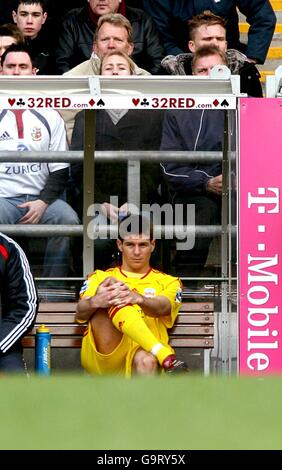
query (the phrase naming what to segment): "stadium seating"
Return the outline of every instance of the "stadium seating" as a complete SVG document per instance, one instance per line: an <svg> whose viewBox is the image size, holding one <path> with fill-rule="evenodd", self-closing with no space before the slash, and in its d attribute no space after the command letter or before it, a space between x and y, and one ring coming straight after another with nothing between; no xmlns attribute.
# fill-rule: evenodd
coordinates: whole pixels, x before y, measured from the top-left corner
<svg viewBox="0 0 282 470"><path fill-rule="evenodd" d="M211 350L214 346L214 306L212 302L188 302L184 300L175 325L169 332L171 345L175 348L197 348L204 350L204 374L209 376L210 370L210 354ZM51 335L51 348L80 348L83 333L85 330L85 326L74 322L76 302L41 302L39 311L34 328L23 340L23 346L26 348L34 348L36 329L39 325L44 324L49 328Z"/></svg>

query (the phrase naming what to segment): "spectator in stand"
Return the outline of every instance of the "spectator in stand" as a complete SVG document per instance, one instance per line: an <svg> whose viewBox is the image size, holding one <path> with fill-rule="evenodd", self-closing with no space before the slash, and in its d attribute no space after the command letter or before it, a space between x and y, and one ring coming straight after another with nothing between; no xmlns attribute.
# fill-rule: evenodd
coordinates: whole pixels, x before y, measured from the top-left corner
<svg viewBox="0 0 282 470"><path fill-rule="evenodd" d="M187 51L187 46L189 38L186 25L188 20L206 10L210 10L215 14L224 18L227 20L227 37L228 47L238 50L246 55L249 60L262 65L265 61L275 28L276 21L276 17L272 7L268 0L186 0L144 0L144 10L152 17L160 32L165 49L166 54L177 55ZM239 22L237 8L242 14L246 16L247 21L250 25L247 44L240 43Z"/></svg>
<svg viewBox="0 0 282 470"><path fill-rule="evenodd" d="M163 113L158 110L116 110L96 110L96 150L158 150L160 145ZM116 223L120 214L127 212L127 163L118 161L109 163L95 163L95 203L101 204L102 212L95 220L96 224ZM158 201L157 189L160 182L159 164L141 162L141 203L151 204ZM115 76L133 75L135 71L135 64L126 54L120 51L112 51L101 59L100 74ZM116 251L116 245L115 240L105 239L96 239L95 244L95 268L106 269L113 261L113 257ZM75 150L82 150L84 146L84 112L82 111L76 116L71 148ZM82 202L82 164L72 164L72 172L74 187L71 191L77 201ZM118 196L118 206L114 206L110 201L110 196ZM80 207L77 212L82 216L82 208Z"/></svg>
<svg viewBox="0 0 282 470"><path fill-rule="evenodd" d="M195 208L195 225L214 225L220 223L221 211L222 177L222 162L206 163L190 163L184 162L170 162L161 164L163 176L168 186L172 204L183 204L185 208L187 204L193 204ZM170 110L165 113L161 146L161 150L172 151L219 151L223 150L224 130L224 110L209 110ZM177 250L174 262L177 267L177 272L182 275L197 276L202 275L207 258L212 237L200 237L195 240L195 246L190 250ZM221 50L213 46L205 46L195 52L192 62L193 75L209 75L210 70L216 65L227 65L227 57ZM183 210L184 216L187 210Z"/></svg>
<svg viewBox="0 0 282 470"><path fill-rule="evenodd" d="M51 34L49 30L44 27L48 16L46 9L46 4L45 0L18 0L16 8L12 13L14 21L24 36L34 66L36 68L39 75L54 74L55 70L54 55L55 42L54 34Z"/></svg>
<svg viewBox="0 0 282 470"><path fill-rule="evenodd" d="M260 79L260 74L254 63L250 62L244 54L234 49L227 49L226 32L225 20L221 17L216 15L209 11L204 12L192 18L188 22L190 37L188 44L191 53L185 53L174 56L168 56L163 59L162 66L168 73L178 75L191 75L192 71L191 66L193 55L197 50L205 45L212 45L218 47L222 52L226 53L228 61L228 66L233 74L240 75L240 79L241 92L253 97L262 97L263 95Z"/></svg>
<svg viewBox="0 0 282 470"><path fill-rule="evenodd" d="M115 51L122 51L131 57L134 50L133 35L133 30L129 20L122 15L117 13L118 14L106 14L100 17L97 23L97 27L93 38L92 51L91 57L70 70L64 73L65 76L82 75L100 75L101 59L110 52ZM134 74L139 75L149 75L149 72L139 67L133 62L134 66Z"/></svg>
<svg viewBox="0 0 282 470"><path fill-rule="evenodd" d="M0 163L0 224L75 224L79 223L77 215L74 211L64 200L60 199L69 177L69 164L65 163L21 162L15 162L9 163L8 151L62 151L67 150L66 137L64 122L57 111L41 109L39 111L31 109L4 110L0 114L0 151L7 151L7 162ZM69 276L70 256L70 237L52 236L47 238L43 276L50 277L65 277ZM22 76L34 75L35 71L28 50L20 45L11 45L1 57L2 75Z"/></svg>
<svg viewBox="0 0 282 470"><path fill-rule="evenodd" d="M4 24L0 26L0 57L2 56L5 51L10 45L15 44L24 44L25 42L24 37L21 32L16 25L12 24Z"/></svg>
<svg viewBox="0 0 282 470"><path fill-rule="evenodd" d="M26 333L31 330L35 320L38 306L37 294L32 274L31 273L28 261L23 251L15 241L0 232L0 336L0 373L10 373L25 372L25 365L22 353L23 351L21 340Z"/></svg>
<svg viewBox="0 0 282 470"><path fill-rule="evenodd" d="M82 8L73 10L64 17L59 37L59 41L56 53L56 61L58 73L63 73L71 69L82 62L89 59L92 53L93 37L97 26L98 20L102 15L120 13L128 19L132 26L133 32L133 36L132 40L134 47L132 54L134 60L138 66L144 68L153 74L157 74L161 67L160 63L165 54L162 45L160 41L159 34L152 20L144 11L126 6L125 0L88 0L88 4Z"/></svg>
<svg viewBox="0 0 282 470"><path fill-rule="evenodd" d="M120 14L106 14L99 18L94 38L93 47L93 52L91 58L70 70L64 74L65 76L98 75L100 74L101 60L107 53L114 51L120 51L126 53L127 55L131 55L134 47L132 36L133 33L131 25L127 18ZM74 124L74 121L77 111L73 110L67 110L61 112L66 124L68 138L70 143ZM143 70L133 63L134 65L134 75L150 75L147 71Z"/></svg>

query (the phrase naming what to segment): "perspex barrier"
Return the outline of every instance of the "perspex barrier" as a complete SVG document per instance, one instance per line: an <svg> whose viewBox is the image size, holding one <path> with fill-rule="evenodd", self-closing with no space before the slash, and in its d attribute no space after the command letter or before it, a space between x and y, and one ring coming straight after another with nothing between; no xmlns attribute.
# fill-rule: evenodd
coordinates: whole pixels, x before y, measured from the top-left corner
<svg viewBox="0 0 282 470"><path fill-rule="evenodd" d="M220 336L225 339L219 341L220 352L218 354L225 370L230 369L230 348L226 340L225 329L228 328L228 311L232 287L231 252L231 229L234 222L231 218L229 191L232 185L230 177L234 163L231 158L230 133L229 129L236 126L236 115L231 124L231 114L235 112L239 86L238 77L227 75L223 78L217 76L212 79L204 77L121 77L116 78L100 77L29 77L1 77L1 89L0 100L2 108L17 109L33 109L48 108L86 111L84 163L84 181L83 226L69 227L48 227L39 225L30 227L16 226L17 233L26 233L51 234L57 230L59 234L68 234L79 235L83 232L83 275L93 271L94 243L88 235L87 227L93 217L87 213L87 209L94 201L94 177L95 135L92 130L95 125L95 113L91 110L106 109L160 109L222 109L225 113L225 138L223 156L223 176L222 225L211 227L200 226L197 234L221 233L222 237L221 249L222 253L221 284L221 303ZM115 151L115 158L125 158L134 164L146 157L145 152L130 154L125 151L118 156ZM129 198L138 202L137 187L138 171L130 177ZM174 156L167 154L166 159L194 158L186 152L173 152ZM162 161L164 156L157 153L148 152L148 158ZM72 158L74 153L68 152L64 155L69 162ZM159 226L159 232L163 234L164 228ZM49 153L51 159L57 156ZM0 154L2 160L7 156ZM207 154L202 158L209 158ZM215 154L210 158L217 158ZM107 231L109 227L103 227ZM9 231L7 227L2 228Z"/></svg>

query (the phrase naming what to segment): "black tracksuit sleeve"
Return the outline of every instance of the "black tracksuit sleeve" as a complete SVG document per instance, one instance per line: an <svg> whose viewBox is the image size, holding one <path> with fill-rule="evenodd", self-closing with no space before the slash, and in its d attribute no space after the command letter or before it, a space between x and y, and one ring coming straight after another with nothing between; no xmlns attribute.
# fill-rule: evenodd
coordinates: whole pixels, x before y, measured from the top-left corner
<svg viewBox="0 0 282 470"><path fill-rule="evenodd" d="M36 317L38 306L38 300L35 285L26 256L21 248L12 240L6 237L2 239L2 235L0 238L0 260L1 302L0 337L0 352L5 353L9 348L23 337L32 327Z"/></svg>
<svg viewBox="0 0 282 470"><path fill-rule="evenodd" d="M50 172L45 185L43 189L40 193L39 199L43 200L45 202L49 205L57 199L58 199L65 189L69 178L69 168L65 168L52 172Z"/></svg>

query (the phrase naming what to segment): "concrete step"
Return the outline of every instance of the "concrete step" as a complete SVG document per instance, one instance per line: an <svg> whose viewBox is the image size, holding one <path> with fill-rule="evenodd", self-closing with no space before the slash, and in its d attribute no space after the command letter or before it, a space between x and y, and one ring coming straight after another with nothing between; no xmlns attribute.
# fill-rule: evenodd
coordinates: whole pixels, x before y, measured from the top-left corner
<svg viewBox="0 0 282 470"><path fill-rule="evenodd" d="M261 79L259 80L263 83L265 83L266 79L266 76L269 75L274 75L274 70L261 70L260 68Z"/></svg>
<svg viewBox="0 0 282 470"><path fill-rule="evenodd" d="M282 24L280 24L281 26L281 32L279 33L274 33L271 44L271 46L277 47L281 46L282 48ZM248 36L247 33L240 33L240 41L243 43L247 44L248 40Z"/></svg>
<svg viewBox="0 0 282 470"><path fill-rule="evenodd" d="M282 60L280 59L274 59L272 60L268 60L262 65L258 65L258 68L261 70L274 70L280 65L282 65Z"/></svg>
<svg viewBox="0 0 282 470"><path fill-rule="evenodd" d="M271 45L275 46L279 46L280 44L282 47L282 32L280 33L274 33L272 40Z"/></svg>
<svg viewBox="0 0 282 470"><path fill-rule="evenodd" d="M271 46L269 49L267 56L268 61L269 60L276 59L282 59L282 47L276 46Z"/></svg>
<svg viewBox="0 0 282 470"><path fill-rule="evenodd" d="M277 19L277 23L281 23L282 21L282 11L276 11L275 14Z"/></svg>
<svg viewBox="0 0 282 470"><path fill-rule="evenodd" d="M239 25L239 29L240 33L247 33L249 29L250 25L248 23L244 22L240 22ZM277 23L276 25L274 34L278 34L282 33L282 25L281 23Z"/></svg>
<svg viewBox="0 0 282 470"><path fill-rule="evenodd" d="M282 10L282 0L270 0L270 2L274 10L277 11Z"/></svg>

